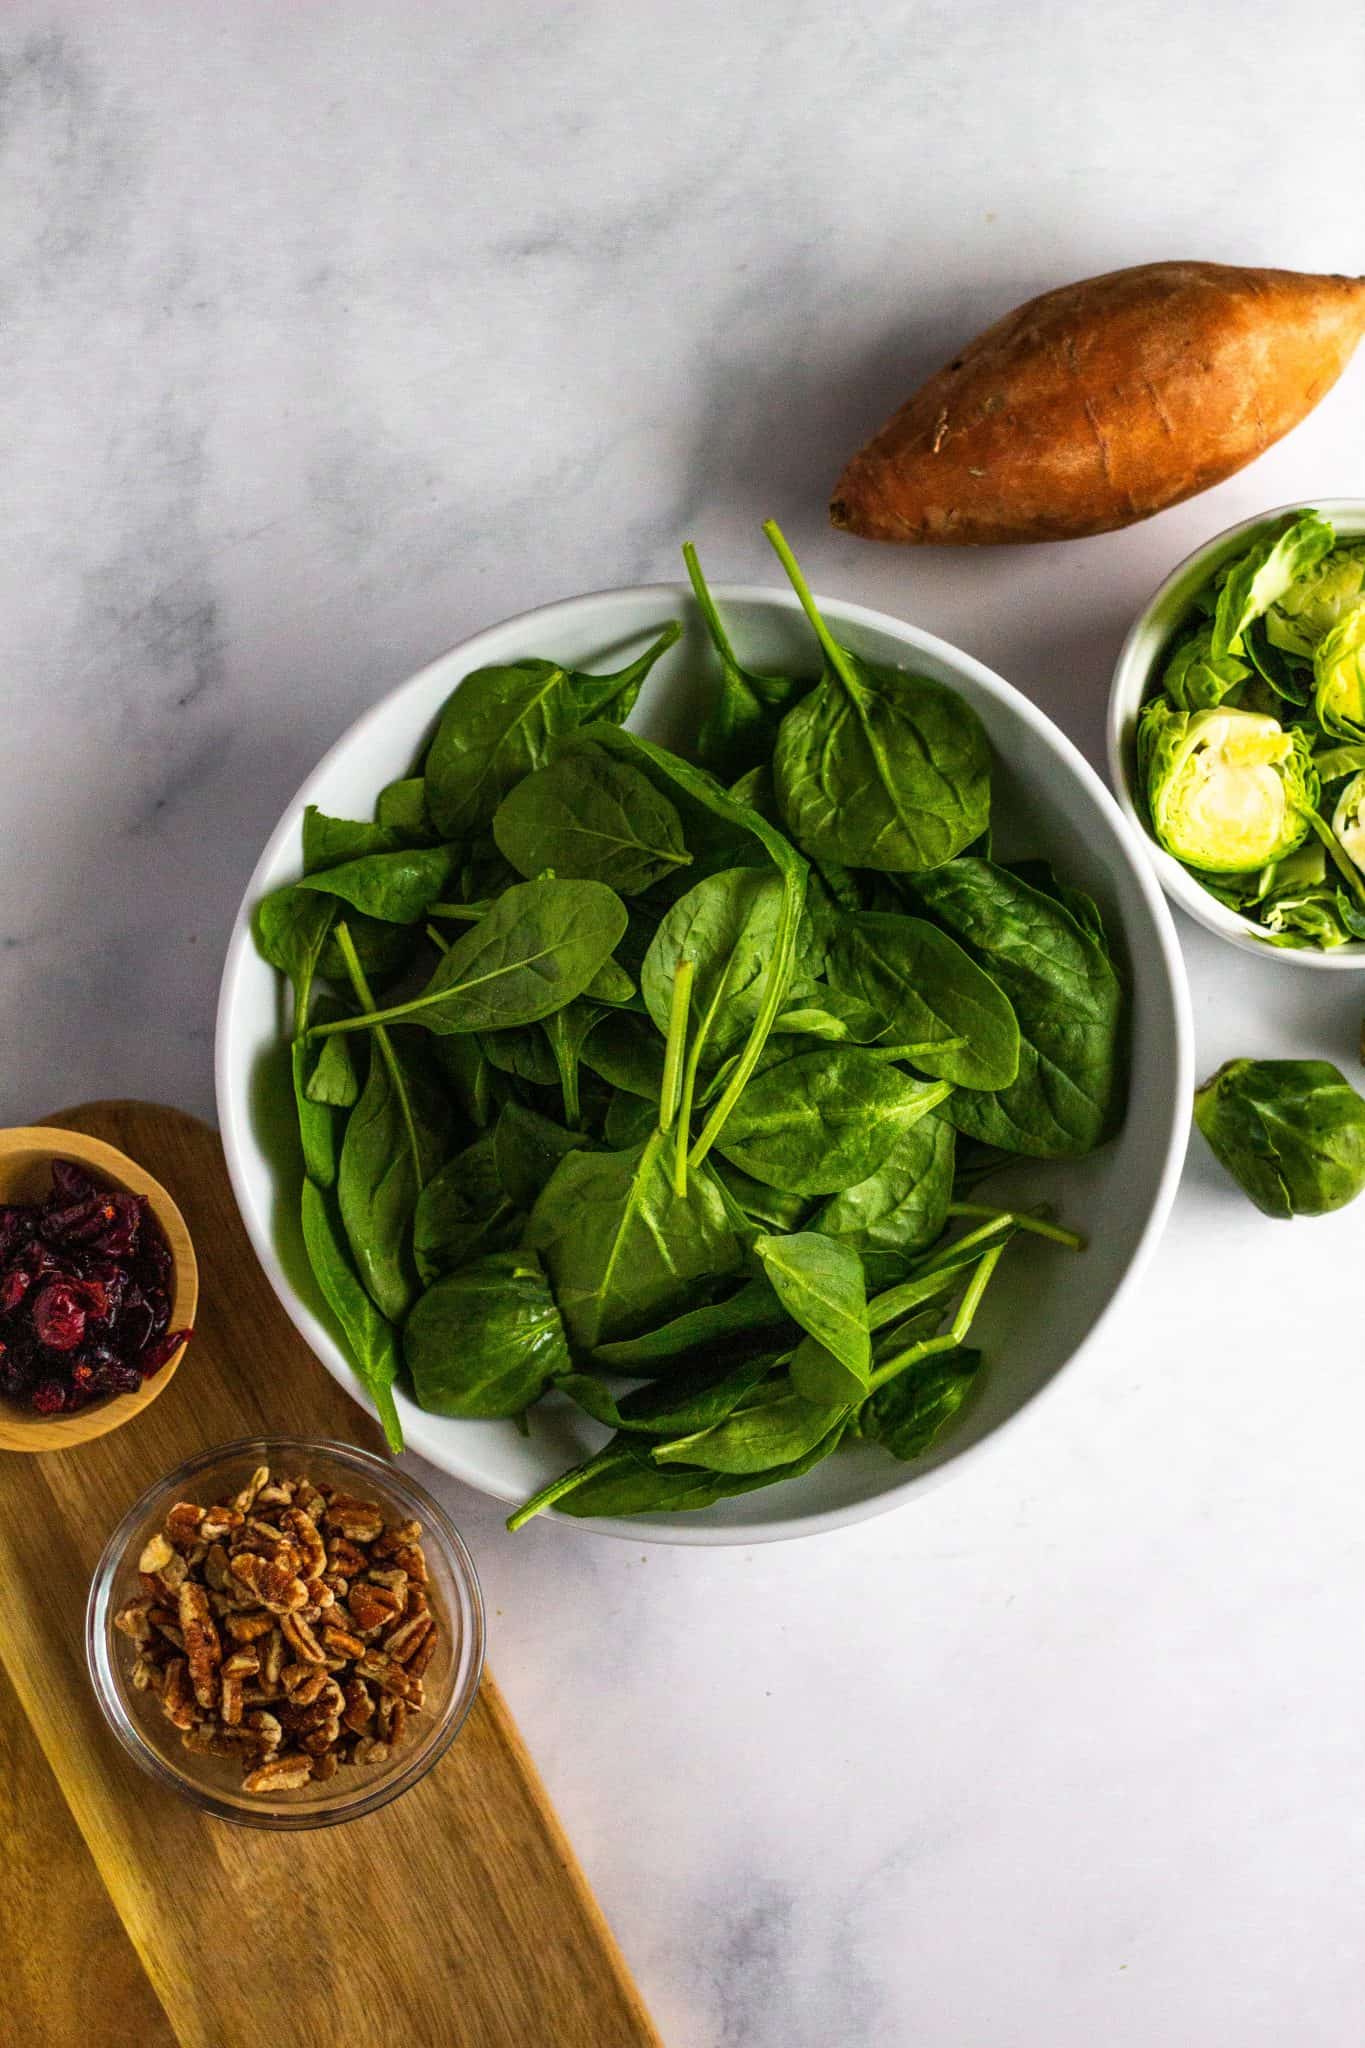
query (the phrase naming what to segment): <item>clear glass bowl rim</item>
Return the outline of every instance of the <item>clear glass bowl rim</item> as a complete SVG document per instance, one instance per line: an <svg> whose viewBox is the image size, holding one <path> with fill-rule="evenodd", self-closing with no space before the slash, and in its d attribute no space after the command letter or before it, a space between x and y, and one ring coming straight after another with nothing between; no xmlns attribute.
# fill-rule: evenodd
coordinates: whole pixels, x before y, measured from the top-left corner
<svg viewBox="0 0 1365 2048"><path fill-rule="evenodd" d="M153 1778L217 1818L237 1825L278 1830L302 1830L336 1825L376 1811L411 1788L439 1761L460 1731L479 1691L485 1656L485 1610L475 1564L469 1550L443 1508L425 1488L386 1459L333 1439L266 1436L237 1439L207 1448L154 1481L132 1503L107 1540L94 1571L86 1612L86 1657L92 1685L106 1720L126 1752ZM305 1805L247 1808L220 1798L211 1788L173 1770L139 1732L124 1708L115 1662L111 1600L115 1576L158 1499L190 1484L215 1466L238 1460L271 1465L283 1458L304 1461L310 1454L343 1464L423 1523L425 1544L434 1532L451 1571L458 1610L450 1619L458 1628L449 1700L435 1729L394 1767L376 1779L362 1779L353 1798L327 1809Z"/></svg>

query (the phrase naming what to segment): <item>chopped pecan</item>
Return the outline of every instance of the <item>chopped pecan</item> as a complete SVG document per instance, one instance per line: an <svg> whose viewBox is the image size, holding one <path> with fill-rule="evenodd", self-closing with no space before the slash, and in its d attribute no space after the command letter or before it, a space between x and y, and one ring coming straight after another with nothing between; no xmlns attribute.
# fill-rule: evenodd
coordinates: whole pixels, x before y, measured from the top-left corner
<svg viewBox="0 0 1365 2048"><path fill-rule="evenodd" d="M138 1644L144 1645L152 1639L155 1626L151 1618L152 1611L149 1601L144 1600L129 1603L115 1615L115 1627Z"/></svg>
<svg viewBox="0 0 1365 2048"><path fill-rule="evenodd" d="M299 1507L315 1521L319 1520L325 1508L327 1496L305 1477L297 1482L293 1490L293 1501Z"/></svg>
<svg viewBox="0 0 1365 2048"><path fill-rule="evenodd" d="M271 1633L266 1643L262 1671L263 1683L272 1691L278 1689L286 1658L286 1647L281 1630L277 1626Z"/></svg>
<svg viewBox="0 0 1365 2048"><path fill-rule="evenodd" d="M209 1546L204 1562L204 1577L207 1584L215 1591L222 1592L228 1588L230 1582L228 1554L221 1541Z"/></svg>
<svg viewBox="0 0 1365 2048"><path fill-rule="evenodd" d="M385 1742L365 1736L355 1738L351 1752L350 1761L357 1765L376 1765L388 1760L389 1748Z"/></svg>
<svg viewBox="0 0 1365 2048"><path fill-rule="evenodd" d="M224 1672L220 1680L220 1715L225 1726L236 1727L241 1723L244 1709L242 1677Z"/></svg>
<svg viewBox="0 0 1365 2048"><path fill-rule="evenodd" d="M401 1595L405 1598L408 1581L408 1575L404 1570L396 1568L371 1568L366 1575L370 1583L382 1586Z"/></svg>
<svg viewBox="0 0 1365 2048"><path fill-rule="evenodd" d="M384 1628L404 1612L405 1602L390 1588L375 1585L367 1580L359 1580L352 1585L346 1603L355 1625L356 1632L364 1636Z"/></svg>
<svg viewBox="0 0 1365 2048"><path fill-rule="evenodd" d="M145 1655L139 1655L134 1662L131 1677L134 1689L140 1691L159 1691L164 1681L163 1669L150 1658Z"/></svg>
<svg viewBox="0 0 1365 2048"><path fill-rule="evenodd" d="M419 1614L427 1614L430 1610L429 1600L422 1584L410 1582L407 1590L405 1611L409 1617Z"/></svg>
<svg viewBox="0 0 1365 2048"><path fill-rule="evenodd" d="M291 1507L280 1516L282 1534L296 1547L300 1557L300 1575L307 1579L319 1578L326 1569L327 1559L325 1542L315 1521L299 1507Z"/></svg>
<svg viewBox="0 0 1365 2048"><path fill-rule="evenodd" d="M281 1565L248 1551L233 1554L230 1565L232 1576L251 1592L258 1603L278 1614L295 1612L307 1603L307 1590L302 1580L286 1565Z"/></svg>
<svg viewBox="0 0 1365 2048"><path fill-rule="evenodd" d="M270 1634L275 1625L273 1616L264 1609L244 1612L230 1613L225 1618L225 1628L235 1641L242 1643L253 1643Z"/></svg>
<svg viewBox="0 0 1365 2048"><path fill-rule="evenodd" d="M373 1555L379 1559L396 1558L399 1550L417 1543L423 1532L421 1524L414 1520L409 1520L385 1530L374 1542Z"/></svg>
<svg viewBox="0 0 1365 2048"><path fill-rule="evenodd" d="M139 1572L151 1575L160 1573L176 1554L165 1535L159 1532L150 1538L144 1546L139 1559Z"/></svg>
<svg viewBox="0 0 1365 2048"><path fill-rule="evenodd" d="M371 1650L356 1667L358 1674L376 1684L382 1692L391 1694L416 1704L421 1687L401 1664L392 1663Z"/></svg>
<svg viewBox="0 0 1365 2048"><path fill-rule="evenodd" d="M234 1650L223 1660L221 1674L224 1678L231 1677L241 1679L258 1675L260 1670L260 1659L258 1651L250 1645Z"/></svg>
<svg viewBox="0 0 1365 2048"><path fill-rule="evenodd" d="M181 1502L172 1506L165 1519L165 1533L171 1544L178 1548L189 1549L198 1540L205 1513L203 1508L193 1503Z"/></svg>
<svg viewBox="0 0 1365 2048"><path fill-rule="evenodd" d="M308 1782L312 1771L311 1758L289 1751L274 1757L259 1765L243 1779L243 1789L249 1793L260 1795L299 1789Z"/></svg>
<svg viewBox="0 0 1365 2048"><path fill-rule="evenodd" d="M327 1528L336 1531L354 1544L369 1544L382 1535L384 1528L383 1512L377 1502L342 1494L332 1494L323 1512L323 1520Z"/></svg>
<svg viewBox="0 0 1365 2048"><path fill-rule="evenodd" d="M265 1506L287 1505L294 1499L296 1490L295 1483L285 1478L268 1479L259 1489L256 1498L257 1504Z"/></svg>
<svg viewBox="0 0 1365 2048"><path fill-rule="evenodd" d="M338 1770L337 1756L334 1749L329 1749L321 1754L313 1757L311 1763L311 1775L316 1782L326 1782L336 1775Z"/></svg>
<svg viewBox="0 0 1365 2048"><path fill-rule="evenodd" d="M262 1710L257 1710L248 1714L246 1725L257 1738L262 1749L268 1756L280 1748L283 1738L283 1731L277 1716Z"/></svg>
<svg viewBox="0 0 1365 2048"><path fill-rule="evenodd" d="M320 1697L327 1682L327 1673L317 1664L298 1663L287 1666L281 1674L281 1687L292 1703L301 1707L311 1706Z"/></svg>
<svg viewBox="0 0 1365 2048"><path fill-rule="evenodd" d="M407 1663L430 1633L434 1625L430 1615L417 1615L401 1622L383 1637L381 1645L384 1655L401 1664Z"/></svg>
<svg viewBox="0 0 1365 2048"><path fill-rule="evenodd" d="M309 1663L323 1664L326 1653L307 1622L298 1614L289 1614L282 1617L281 1628L285 1640L298 1658Z"/></svg>
<svg viewBox="0 0 1365 2048"><path fill-rule="evenodd" d="M366 1570L367 1557L356 1545L341 1537L334 1537L327 1546L328 1563L333 1571L352 1579Z"/></svg>
<svg viewBox="0 0 1365 2048"><path fill-rule="evenodd" d="M378 1704L377 1732L381 1740L392 1748L403 1740L409 1713L408 1705L401 1699L385 1695Z"/></svg>
<svg viewBox="0 0 1365 2048"><path fill-rule="evenodd" d="M321 1633L322 1645L334 1655L347 1658L353 1661L365 1655L365 1645L358 1637L337 1626L323 1626Z"/></svg>
<svg viewBox="0 0 1365 2048"><path fill-rule="evenodd" d="M198 1704L207 1711L216 1705L218 1687L217 1674L222 1655L219 1637L209 1608L206 1590L201 1584L187 1580L179 1589L179 1619L191 1681Z"/></svg>
<svg viewBox="0 0 1365 2048"><path fill-rule="evenodd" d="M166 1665L160 1699L162 1709L169 1721L179 1729L186 1730L193 1726L196 1718L194 1694L191 1685L186 1660L182 1657L175 1657Z"/></svg>
<svg viewBox="0 0 1365 2048"><path fill-rule="evenodd" d="M419 1683L430 1664L438 1643L438 1632L434 1628L409 1658L406 1665L410 1678Z"/></svg>
<svg viewBox="0 0 1365 2048"><path fill-rule="evenodd" d="M344 1701L343 1724L353 1732L362 1733L375 1715L375 1703L367 1685L360 1678L353 1678L343 1687Z"/></svg>
<svg viewBox="0 0 1365 2048"><path fill-rule="evenodd" d="M242 1526L244 1517L236 1508L221 1503L203 1511L197 1534L202 1540L209 1543L220 1540Z"/></svg>
<svg viewBox="0 0 1365 2048"><path fill-rule="evenodd" d="M311 1578L306 1581L306 1586L309 1597L309 1604L316 1607L321 1612L326 1612L336 1604L336 1597L333 1590L325 1579Z"/></svg>
<svg viewBox="0 0 1365 2048"><path fill-rule="evenodd" d="M172 1551L169 1559L156 1575L165 1594L173 1599L190 1572L190 1565L185 1555Z"/></svg>

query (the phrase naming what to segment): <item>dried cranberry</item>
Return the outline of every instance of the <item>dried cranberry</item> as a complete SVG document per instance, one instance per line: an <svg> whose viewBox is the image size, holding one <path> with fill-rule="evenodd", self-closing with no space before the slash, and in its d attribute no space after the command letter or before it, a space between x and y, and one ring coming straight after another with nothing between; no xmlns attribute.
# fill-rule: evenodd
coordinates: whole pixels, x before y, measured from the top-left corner
<svg viewBox="0 0 1365 2048"><path fill-rule="evenodd" d="M30 1289L34 1276L31 1270L22 1264L17 1263L0 1272L0 1313L8 1314L16 1308Z"/></svg>
<svg viewBox="0 0 1365 2048"><path fill-rule="evenodd" d="M190 1327L166 1333L147 1349L139 1361L141 1376L146 1379L163 1367L180 1347L188 1342L193 1333Z"/></svg>
<svg viewBox="0 0 1365 2048"><path fill-rule="evenodd" d="M24 1393L32 1383L35 1371L33 1346L21 1339L0 1342L0 1391L12 1398Z"/></svg>
<svg viewBox="0 0 1365 2048"><path fill-rule="evenodd" d="M40 1342L52 1350L65 1352L75 1350L85 1336L86 1308L77 1287L66 1281L59 1280L46 1283L33 1300L32 1320L35 1333Z"/></svg>
<svg viewBox="0 0 1365 2048"><path fill-rule="evenodd" d="M69 1405L67 1389L56 1379L48 1379L35 1388L31 1396L31 1407L42 1415L58 1414Z"/></svg>
<svg viewBox="0 0 1365 2048"><path fill-rule="evenodd" d="M32 1226L30 1212L26 1207L19 1205L0 1205L0 1258L7 1257L20 1238L29 1234Z"/></svg>

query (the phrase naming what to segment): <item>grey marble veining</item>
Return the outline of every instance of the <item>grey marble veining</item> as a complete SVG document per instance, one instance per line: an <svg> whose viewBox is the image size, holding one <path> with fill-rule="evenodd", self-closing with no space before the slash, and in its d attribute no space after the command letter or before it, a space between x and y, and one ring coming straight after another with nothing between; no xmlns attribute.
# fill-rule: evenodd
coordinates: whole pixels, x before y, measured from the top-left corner
<svg viewBox="0 0 1365 2048"><path fill-rule="evenodd" d="M1365 16L1346 2L1056 4L622 4L592 0L211 7L17 0L0 17L0 470L6 485L0 680L7 716L0 902L4 1120L16 1122L94 1093L158 1096L210 1114L213 1004L225 933L257 853L293 787L361 708L476 626L572 591L675 575L689 535L718 577L775 578L757 523L779 515L817 586L915 617L1019 682L1098 760L1107 674L1130 615L1173 561L1211 531L1265 505L1365 488L1365 367L1250 472L1137 531L1073 546L955 556L873 549L828 531L822 505L843 456L952 348L1021 297L1072 276L1165 254L1359 270ZM1161 1256L1120 1331L991 1452L911 1510L838 1536L772 1550L675 1553L535 1526L509 1540L492 1505L441 1481L477 1551L489 1598L494 1663L671 2048L1093 2048L1175 2041L1352 2048L1359 2037L1360 1445L1365 1408L1354 1327L1359 1216L1284 1229L1255 1218L1196 1152ZM1205 1067L1235 1050L1350 1058L1364 996L1356 979L1283 975L1184 926Z"/></svg>

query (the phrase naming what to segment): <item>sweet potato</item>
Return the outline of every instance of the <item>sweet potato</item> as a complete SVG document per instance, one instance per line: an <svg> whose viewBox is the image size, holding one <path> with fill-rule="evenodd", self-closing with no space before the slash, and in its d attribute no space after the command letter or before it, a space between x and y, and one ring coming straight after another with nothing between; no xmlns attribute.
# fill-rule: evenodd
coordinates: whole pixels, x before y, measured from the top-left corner
<svg viewBox="0 0 1365 2048"><path fill-rule="evenodd" d="M902 543L971 545L1058 540L1105 532L1149 516L1230 476L1297 424L1335 382L1365 329L1365 279L1169 261L1117 271L1045 293L990 327L925 384L846 466L830 506L833 524L865 537Z"/></svg>

